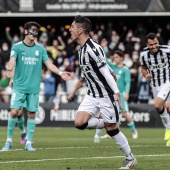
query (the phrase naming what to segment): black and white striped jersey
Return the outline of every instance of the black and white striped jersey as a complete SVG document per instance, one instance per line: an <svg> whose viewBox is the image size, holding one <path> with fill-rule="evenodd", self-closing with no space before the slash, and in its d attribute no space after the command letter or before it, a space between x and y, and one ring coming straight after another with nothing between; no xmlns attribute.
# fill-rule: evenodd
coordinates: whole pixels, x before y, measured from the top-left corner
<svg viewBox="0 0 170 170"><path fill-rule="evenodd" d="M142 52L141 50L140 57L140 62L142 66L146 66L148 71L152 76L151 81L151 86L155 87L158 86L159 86L167 82L170 82L170 46L164 45L159 45L159 49L157 54L153 55L150 52L148 47L144 48Z"/></svg>
<svg viewBox="0 0 170 170"><path fill-rule="evenodd" d="M95 42L90 38L89 38L83 46L78 50L79 58L79 62L82 74L81 76L85 79L85 81L87 88L87 94L94 97L103 97L107 95L111 95L115 93L119 92L118 88L115 81L112 76L109 69L108 65L106 64L105 55L103 50L101 46Z"/></svg>

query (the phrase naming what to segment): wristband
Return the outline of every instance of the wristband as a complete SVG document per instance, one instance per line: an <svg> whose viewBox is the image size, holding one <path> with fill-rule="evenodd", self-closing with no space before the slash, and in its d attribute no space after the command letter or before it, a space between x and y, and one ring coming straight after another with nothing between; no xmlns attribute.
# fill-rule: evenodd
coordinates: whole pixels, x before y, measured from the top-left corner
<svg viewBox="0 0 170 170"><path fill-rule="evenodd" d="M61 71L57 74L61 76L61 74L64 72Z"/></svg>

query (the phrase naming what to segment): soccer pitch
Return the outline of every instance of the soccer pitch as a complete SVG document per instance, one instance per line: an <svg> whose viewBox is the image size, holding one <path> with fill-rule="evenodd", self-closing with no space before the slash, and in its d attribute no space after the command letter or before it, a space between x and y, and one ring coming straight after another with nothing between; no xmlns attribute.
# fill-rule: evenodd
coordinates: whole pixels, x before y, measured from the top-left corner
<svg viewBox="0 0 170 170"><path fill-rule="evenodd" d="M115 143L112 139L101 139L101 143L94 143L93 140L95 130L86 130L82 131L75 128L36 128L34 139L34 148L38 149L34 152L23 151L24 145L19 144L20 137L20 133L17 126L14 133L13 141L13 145L11 151L5 152L0 151L0 170L18 170L22 169L29 170L115 170L120 168L125 158L122 153L117 147ZM138 165L132 169L139 170L170 170L170 147L166 147L166 141L163 140L164 136L164 128L157 129L145 128L138 128L139 139L132 139L130 130L127 128L121 128L121 131L125 134L129 141L132 150L137 159ZM2 148L6 139L6 128L1 127L0 144L0 148ZM106 134L104 129L102 135Z"/></svg>

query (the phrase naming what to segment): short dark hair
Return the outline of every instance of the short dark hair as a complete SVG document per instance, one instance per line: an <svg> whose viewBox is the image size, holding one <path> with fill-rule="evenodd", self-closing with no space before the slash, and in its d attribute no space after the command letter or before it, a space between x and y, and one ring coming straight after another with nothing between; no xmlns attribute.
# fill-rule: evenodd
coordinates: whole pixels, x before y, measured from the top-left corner
<svg viewBox="0 0 170 170"><path fill-rule="evenodd" d="M122 51L118 50L114 51L114 54L116 54L120 56L122 58L124 58L124 53Z"/></svg>
<svg viewBox="0 0 170 170"><path fill-rule="evenodd" d="M39 30L41 26L39 25L41 24L37 24L39 23L32 21L28 21L30 22L26 22L24 26L24 29L27 30L28 30L33 26L37 27L38 31Z"/></svg>
<svg viewBox="0 0 170 170"><path fill-rule="evenodd" d="M80 27L82 27L84 31L84 33L88 35L90 33L92 26L91 21L87 18L83 16L78 15L78 16L75 17L73 21L75 21L75 23L80 24Z"/></svg>
<svg viewBox="0 0 170 170"><path fill-rule="evenodd" d="M146 41L148 41L148 39L154 40L153 39L157 38L156 34L154 33L149 33L146 37Z"/></svg>

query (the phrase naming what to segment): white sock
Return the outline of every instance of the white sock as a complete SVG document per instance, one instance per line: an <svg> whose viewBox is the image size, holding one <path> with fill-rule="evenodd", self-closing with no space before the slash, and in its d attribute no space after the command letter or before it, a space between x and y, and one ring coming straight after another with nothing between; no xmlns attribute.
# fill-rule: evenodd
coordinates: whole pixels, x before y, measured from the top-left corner
<svg viewBox="0 0 170 170"><path fill-rule="evenodd" d="M31 144L31 141L27 141L26 144L27 146L27 144Z"/></svg>
<svg viewBox="0 0 170 170"><path fill-rule="evenodd" d="M96 128L100 129L104 128L104 124L103 119L99 119L94 117L90 117L92 118L88 121L88 124L87 129L96 129Z"/></svg>
<svg viewBox="0 0 170 170"><path fill-rule="evenodd" d="M164 111L161 115L160 113L161 120L162 118L162 124L163 122L164 127L170 127L170 115L168 113L166 108L164 108Z"/></svg>
<svg viewBox="0 0 170 170"><path fill-rule="evenodd" d="M94 138L99 138L102 132L102 129L96 129L96 132Z"/></svg>
<svg viewBox="0 0 170 170"><path fill-rule="evenodd" d="M7 138L6 142L7 141L12 142L12 138Z"/></svg>
<svg viewBox="0 0 170 170"><path fill-rule="evenodd" d="M25 128L22 132L21 130L21 134L27 133L26 132Z"/></svg>
<svg viewBox="0 0 170 170"><path fill-rule="evenodd" d="M122 151L126 157L126 159L130 159L131 158L132 160L130 145L129 147L128 140L127 139L121 131L118 133L118 134L112 137L115 141L118 146Z"/></svg>

